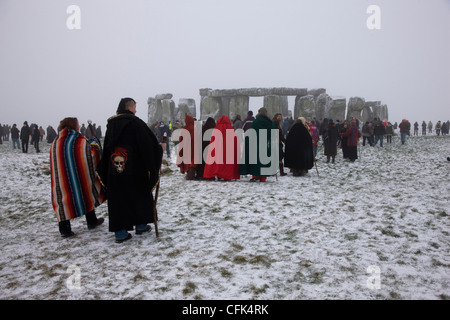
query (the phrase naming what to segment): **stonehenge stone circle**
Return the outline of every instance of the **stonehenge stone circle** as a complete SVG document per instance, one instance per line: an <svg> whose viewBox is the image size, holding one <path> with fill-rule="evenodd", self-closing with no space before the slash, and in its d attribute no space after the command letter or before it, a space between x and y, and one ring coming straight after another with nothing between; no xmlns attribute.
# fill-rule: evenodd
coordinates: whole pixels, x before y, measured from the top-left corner
<svg viewBox="0 0 450 320"><path fill-rule="evenodd" d="M348 103L345 97L330 96L324 88L311 89L299 88L275 87L271 88L212 89L208 88L199 88L200 100L200 114L197 115L195 98L182 98L176 107L173 99L173 94L169 93L157 94L153 97L148 97L148 126L158 121L173 122L179 119L183 124L186 113L200 120L206 120L209 116L217 120L222 116L226 114L232 121L237 114L244 120L249 110L251 97L263 97L263 105L268 111L268 115L271 119L275 113L280 113L285 117L304 117L310 120L314 118L321 120L325 118L342 121L356 118L363 122L371 120L375 117L382 119L388 119L388 107L380 101L367 101L361 97L356 96L348 98ZM288 96L296 97L293 112L289 109Z"/></svg>

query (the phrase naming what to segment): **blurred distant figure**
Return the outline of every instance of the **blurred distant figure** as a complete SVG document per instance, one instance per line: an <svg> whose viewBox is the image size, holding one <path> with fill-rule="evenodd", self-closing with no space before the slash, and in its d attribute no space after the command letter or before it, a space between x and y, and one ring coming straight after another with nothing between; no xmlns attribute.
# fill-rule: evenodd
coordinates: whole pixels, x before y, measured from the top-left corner
<svg viewBox="0 0 450 320"><path fill-rule="evenodd" d="M20 133L19 129L18 129L16 124L13 124L13 127L11 129L11 136L13 143L13 149L16 149L16 145L17 145L17 149L20 149L20 145L19 141Z"/></svg>
<svg viewBox="0 0 450 320"><path fill-rule="evenodd" d="M35 124L33 127L32 134L32 138L31 142L34 147L36 151L36 153L40 153L39 144L41 137L40 132L38 127L39 126Z"/></svg>
<svg viewBox="0 0 450 320"><path fill-rule="evenodd" d="M24 153L28 153L28 149L30 134L31 136L31 130L29 126L28 125L27 121L25 121L22 128L21 129L20 133L20 137L22 144L22 152Z"/></svg>
<svg viewBox="0 0 450 320"><path fill-rule="evenodd" d="M431 121L429 121L428 124L428 133L432 134L430 133L432 133L433 125Z"/></svg>
<svg viewBox="0 0 450 320"><path fill-rule="evenodd" d="M410 127L409 122L405 119L403 119L399 126L401 138L402 145L403 144L406 142L406 137L409 133Z"/></svg>
<svg viewBox="0 0 450 320"><path fill-rule="evenodd" d="M57 136L56 132L53 127L49 125L47 128L47 141L48 143L52 143L56 137Z"/></svg>
<svg viewBox="0 0 450 320"><path fill-rule="evenodd" d="M441 130L441 121L438 121L435 126L435 131L437 136L438 135L439 137Z"/></svg>
<svg viewBox="0 0 450 320"><path fill-rule="evenodd" d="M427 125L425 121L423 121L421 125L422 129L422 134L423 136L426 135Z"/></svg>

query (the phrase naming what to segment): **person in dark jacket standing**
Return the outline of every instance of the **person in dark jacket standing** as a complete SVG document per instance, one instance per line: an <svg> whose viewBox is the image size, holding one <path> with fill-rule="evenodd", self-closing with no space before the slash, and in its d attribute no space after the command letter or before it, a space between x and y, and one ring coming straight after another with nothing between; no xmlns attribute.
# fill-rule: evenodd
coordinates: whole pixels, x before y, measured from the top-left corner
<svg viewBox="0 0 450 320"><path fill-rule="evenodd" d="M248 130L251 127L252 123L255 119L255 118L252 111L248 111L247 116L244 120L243 123L242 128L244 131L244 132Z"/></svg>
<svg viewBox="0 0 450 320"><path fill-rule="evenodd" d="M31 132L30 128L28 125L27 121L25 121L22 128L21 127L20 137L22 144L22 152L24 153L28 153L29 137L30 139Z"/></svg>
<svg viewBox="0 0 450 320"><path fill-rule="evenodd" d="M36 153L39 153L40 151L39 146L40 136L40 132L38 128L38 125L35 124L32 133L32 141L31 141L33 146L35 147Z"/></svg>
<svg viewBox="0 0 450 320"><path fill-rule="evenodd" d="M97 170L103 183L106 187L106 192L108 199L109 221L109 231L114 232L117 244L132 238L128 231L135 229L135 233L139 235L151 230L149 223L154 222L153 211L153 196L152 191L159 181L159 175L162 159L162 148L155 136L145 122L135 116L136 110L136 101L131 98L123 98L120 102L115 116L108 119L104 142L103 157Z"/></svg>
<svg viewBox="0 0 450 320"><path fill-rule="evenodd" d="M410 127L409 122L405 119L403 119L400 124L399 126L401 138L401 142L403 145L406 141L406 138L409 133Z"/></svg>
<svg viewBox="0 0 450 320"><path fill-rule="evenodd" d="M11 136L13 143L13 149L16 149L16 145L17 145L17 149L20 149L20 142L19 144L20 133L19 129L18 129L16 124L13 124L13 127L11 129Z"/></svg>
<svg viewBox="0 0 450 320"><path fill-rule="evenodd" d="M339 139L339 133L337 127L331 119L330 118L329 122L327 118L327 125L328 125L327 129L323 131L323 133L322 138L323 136L324 153L327 157L327 163L331 162L330 161L330 157L332 159L332 163L335 163L335 158L337 154L337 146Z"/></svg>
<svg viewBox="0 0 450 320"><path fill-rule="evenodd" d="M384 136L386 132L385 127L381 121L379 120L381 119L376 119L378 120L374 121L374 134L375 138L374 145L377 145L378 141L380 141L380 147L383 147L383 142Z"/></svg>

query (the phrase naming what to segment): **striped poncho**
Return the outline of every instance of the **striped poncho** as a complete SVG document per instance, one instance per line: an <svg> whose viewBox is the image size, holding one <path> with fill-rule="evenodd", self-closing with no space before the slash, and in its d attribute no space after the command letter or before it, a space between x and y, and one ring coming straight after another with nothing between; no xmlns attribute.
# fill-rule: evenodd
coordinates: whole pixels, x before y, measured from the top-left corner
<svg viewBox="0 0 450 320"><path fill-rule="evenodd" d="M102 189L101 181L96 174L96 169L101 157L101 150L99 144L91 143L85 137L75 130L64 129L59 134L52 144L50 151L52 203L58 222L69 220L79 217L93 210L107 199Z"/></svg>

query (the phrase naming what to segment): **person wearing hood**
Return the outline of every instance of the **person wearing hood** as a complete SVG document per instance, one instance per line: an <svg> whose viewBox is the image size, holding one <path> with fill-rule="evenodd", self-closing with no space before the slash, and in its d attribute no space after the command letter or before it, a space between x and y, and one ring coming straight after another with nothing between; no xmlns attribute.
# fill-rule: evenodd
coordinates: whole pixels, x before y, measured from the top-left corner
<svg viewBox="0 0 450 320"><path fill-rule="evenodd" d="M206 162L205 161L205 154L208 154L208 151L210 143L210 137L206 142L204 139L202 143L202 153L201 164L198 165L197 170L197 174L196 179L199 180L203 180L204 178L204 171ZM216 125L214 118L210 117L208 117L202 127L202 137L205 138L206 135L209 134L209 138L211 134Z"/></svg>
<svg viewBox="0 0 450 320"><path fill-rule="evenodd" d="M276 162L275 170L273 173L271 160L266 164L261 161L262 154L264 153L269 157L271 157L272 148L271 137L272 131L275 127L272 121L267 114L267 109L263 107L259 110L255 120L252 122L250 127L247 131L252 130L256 141L252 141L253 145L250 147L250 137L247 132L246 132L244 149L245 148L239 169L239 174L244 175L251 174L252 176L251 181L256 181L265 182L268 176L275 175L278 169L278 163L279 159L277 157ZM260 140L264 138L267 142L267 149L263 150L260 149ZM256 154L249 155L250 151L256 152Z"/></svg>
<svg viewBox="0 0 450 320"><path fill-rule="evenodd" d="M352 162L359 158L358 157L357 148L359 140L361 136L361 134L359 130L356 126L356 122L354 121L350 121L350 126L345 132L341 133L341 137L347 137L347 153L348 159Z"/></svg>
<svg viewBox="0 0 450 320"><path fill-rule="evenodd" d="M186 174L186 180L193 180L198 175L197 172L198 166L199 166L195 160L196 150L194 149L195 145L196 133L196 129L194 125L195 119L186 113L185 118L185 125L183 128L185 133L189 134L189 139L185 139L183 135L180 135L179 140L177 154L177 166L179 167L182 174ZM188 157L189 153L191 155Z"/></svg>
<svg viewBox="0 0 450 320"><path fill-rule="evenodd" d="M135 229L136 236L152 230L149 224L155 222L153 215L153 189L159 181L162 158L162 148L155 136L145 122L136 116L136 101L131 98L122 98L119 104L115 116L108 119L104 142L103 157L97 170L103 183L106 187L108 201L109 221L109 231L114 233L117 244L132 238L128 231Z"/></svg>
<svg viewBox="0 0 450 320"><path fill-rule="evenodd" d="M409 122L405 119L403 119L399 125L401 139L401 143L403 144L406 142L406 138L409 133L410 127Z"/></svg>
<svg viewBox="0 0 450 320"><path fill-rule="evenodd" d="M218 121L212 133L212 135L208 149L203 178L207 179L216 178L226 180L231 180L240 179L239 171L240 147L240 141L239 141L234 128L230 120L227 116L222 116Z"/></svg>
<svg viewBox="0 0 450 320"><path fill-rule="evenodd" d="M289 168L290 168L294 176L303 176L314 166L314 159L312 138L308 127L304 118L299 118L292 127L286 139L284 165Z"/></svg>

